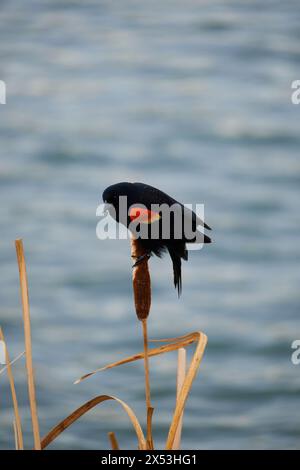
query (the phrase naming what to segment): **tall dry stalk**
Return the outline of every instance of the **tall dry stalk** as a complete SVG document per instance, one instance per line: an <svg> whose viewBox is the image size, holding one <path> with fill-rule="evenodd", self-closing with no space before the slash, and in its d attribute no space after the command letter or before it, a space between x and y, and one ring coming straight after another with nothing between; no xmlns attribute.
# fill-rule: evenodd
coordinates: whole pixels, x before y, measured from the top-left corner
<svg viewBox="0 0 300 470"><path fill-rule="evenodd" d="M138 318L142 323L144 354L145 384L146 407L147 425L147 445L149 449L153 449L152 422L153 408L151 404L150 379L149 366L149 352L148 343L147 320L150 311L151 303L151 282L147 257L139 264L133 268L133 288L136 313ZM134 261L145 253L136 239L132 238L131 241L131 256Z"/></svg>
<svg viewBox="0 0 300 470"><path fill-rule="evenodd" d="M31 334L29 301L28 292L28 286L26 268L25 258L24 254L23 243L21 239L15 241L15 244L19 271L23 318L25 342L26 363L28 387L31 416L33 429L34 445L35 450L41 450L39 426L36 401L34 375L32 357Z"/></svg>

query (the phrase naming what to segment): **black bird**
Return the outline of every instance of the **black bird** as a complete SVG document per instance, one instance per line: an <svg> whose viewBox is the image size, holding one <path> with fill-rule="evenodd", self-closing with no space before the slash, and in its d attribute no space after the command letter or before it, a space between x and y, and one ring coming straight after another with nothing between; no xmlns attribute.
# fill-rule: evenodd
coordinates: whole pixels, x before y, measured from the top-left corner
<svg viewBox="0 0 300 470"><path fill-rule="evenodd" d="M153 254L160 257L168 250L173 264L174 284L178 291L178 296L180 296L182 288L181 271L181 259L188 260L188 252L185 243L211 243L211 239L206 235L198 231L197 226L210 230L212 229L198 217L195 212L186 208L180 203L165 193L149 185L142 183L136 183L123 182L107 187L103 193L103 200L105 204L105 209L114 217L116 221L121 223L130 229L134 221L137 231L142 227L147 236L142 236L138 238L138 243L141 243L143 249L146 253L138 259L134 265L135 266ZM181 220L182 228L187 223L194 233L193 237L186 237L186 233L176 231L175 221ZM163 210L153 210L153 205L158 205L167 209L171 207L175 208L174 212L171 211L168 220L166 214ZM125 215L121 214L120 197L127 196L127 207ZM163 230L165 221L169 228L169 233L166 234ZM176 220L176 216L180 216Z"/></svg>

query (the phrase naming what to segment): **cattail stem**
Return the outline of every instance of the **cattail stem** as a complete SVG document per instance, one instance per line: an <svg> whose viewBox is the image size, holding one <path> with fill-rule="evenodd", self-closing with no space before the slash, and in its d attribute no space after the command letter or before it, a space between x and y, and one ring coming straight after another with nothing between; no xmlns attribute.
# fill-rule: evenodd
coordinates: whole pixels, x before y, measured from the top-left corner
<svg viewBox="0 0 300 470"><path fill-rule="evenodd" d="M147 319L143 319L142 322L143 337L144 345L144 357L145 379L145 386L146 404L147 410L152 407L151 406L151 395L150 388L149 369L149 365L148 348L148 344L147 323Z"/></svg>
<svg viewBox="0 0 300 470"><path fill-rule="evenodd" d="M153 449L152 426L152 417L154 409L151 405L150 377L149 372L149 363L148 344L147 321L147 319L143 319L142 322L143 337L144 345L144 359L145 381L145 394L146 400L147 422L147 444L149 449Z"/></svg>
<svg viewBox="0 0 300 470"><path fill-rule="evenodd" d="M147 445L148 449L153 449L152 426L152 421L153 409L151 405L150 379L149 374L149 356L148 343L147 320L150 311L151 301L151 282L147 258L144 258L142 262L133 268L133 287L135 306L137 317L142 323L143 340L144 350L145 389L147 421ZM138 241L132 237L131 244L131 255L134 261L145 254L145 252Z"/></svg>

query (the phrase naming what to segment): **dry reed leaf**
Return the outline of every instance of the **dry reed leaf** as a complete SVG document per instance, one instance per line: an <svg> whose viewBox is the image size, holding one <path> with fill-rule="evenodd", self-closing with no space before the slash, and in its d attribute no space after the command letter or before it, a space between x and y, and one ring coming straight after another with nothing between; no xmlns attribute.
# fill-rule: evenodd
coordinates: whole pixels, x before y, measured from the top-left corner
<svg viewBox="0 0 300 470"><path fill-rule="evenodd" d="M177 380L176 401L178 401L179 400L180 394L185 377L186 373L186 351L183 347L178 350L178 359L177 376ZM183 414L182 412L178 425L174 441L172 448L172 450L178 450L180 449L183 420Z"/></svg>
<svg viewBox="0 0 300 470"><path fill-rule="evenodd" d="M0 340L4 343L5 347L5 359L7 372L9 380L12 400L13 404L14 414L15 418L13 423L14 427L16 446L17 449L23 450L23 438L21 422L18 404L15 386L14 379L11 366L8 350L3 333L2 329L0 327Z"/></svg>
<svg viewBox="0 0 300 470"><path fill-rule="evenodd" d="M195 351L190 364L188 371L186 375L179 395L176 404L166 444L166 450L171 450L174 443L175 437L180 421L189 392L190 392L193 381L196 375L202 359L205 349L207 343L207 339L206 335L202 333L198 333L198 339Z"/></svg>
<svg viewBox="0 0 300 470"><path fill-rule="evenodd" d="M130 419L137 436L138 442L138 446L140 450L146 450L146 441L142 429L138 420L135 414L131 408L123 401L114 396L106 395L100 395L90 400L78 408L74 411L57 425L42 439L41 444L41 448L44 449L64 431L82 416L97 405L101 403L109 400L113 400L120 404L126 412Z"/></svg>
<svg viewBox="0 0 300 470"><path fill-rule="evenodd" d="M28 293L28 288L26 266L22 239L19 240L15 240L15 244L18 264L19 271L23 318L25 342L26 360L27 377L29 397L30 406L32 423L34 440L34 447L36 451L41 449L38 417L35 390L32 356L31 334L30 317L30 313Z"/></svg>
<svg viewBox="0 0 300 470"><path fill-rule="evenodd" d="M183 340L188 339L192 337L195 337L193 336L199 332L193 332L180 336L171 338L155 339L149 339L149 342L155 343L162 342L170 343L172 342L176 342L180 340Z"/></svg>
<svg viewBox="0 0 300 470"><path fill-rule="evenodd" d="M155 348L149 349L148 356L150 357L166 353L172 351L177 350L182 347L185 347L199 340L199 336L204 335L203 333L199 332L194 332L189 334L175 338L166 339L158 340L149 340L152 342L169 342L171 343ZM86 379L94 375L99 372L106 370L125 364L139 360L144 358L144 354L145 353L141 352L136 354L112 363L105 366L97 369L89 373L84 375L80 378L75 381L74 384L77 384Z"/></svg>
<svg viewBox="0 0 300 470"><path fill-rule="evenodd" d="M110 432L108 433L109 441L110 441L112 450L120 450L119 447L118 442L117 440L114 432Z"/></svg>
<svg viewBox="0 0 300 470"><path fill-rule="evenodd" d="M207 342L207 338L205 334L201 332L193 332L193 333L176 338L172 338L170 343L157 348L150 349L148 353L149 357L180 349L196 342L196 348L182 386L182 388L177 400L166 444L166 449L171 450L174 443L175 436L177 431L187 398L201 362ZM90 377L98 372L105 370L138 360L144 358L144 353L139 353L108 365L83 376L74 383L78 383L87 378ZM168 341L164 339L158 341Z"/></svg>

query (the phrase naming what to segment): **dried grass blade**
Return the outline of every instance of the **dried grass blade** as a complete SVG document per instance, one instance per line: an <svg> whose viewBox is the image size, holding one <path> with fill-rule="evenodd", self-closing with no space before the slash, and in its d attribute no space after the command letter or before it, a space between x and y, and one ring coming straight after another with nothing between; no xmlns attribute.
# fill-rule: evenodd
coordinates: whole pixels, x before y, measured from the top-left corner
<svg viewBox="0 0 300 470"><path fill-rule="evenodd" d="M15 438L17 445L18 449L23 450L23 438L21 422L18 404L15 386L8 350L3 333L2 329L0 327L0 340L4 342L5 348L5 354L6 366L9 380L12 399L14 412L14 418L15 416L14 422Z"/></svg>
<svg viewBox="0 0 300 470"><path fill-rule="evenodd" d="M109 441L110 441L112 450L120 450L119 447L118 442L117 440L114 432L110 432L108 433Z"/></svg>
<svg viewBox="0 0 300 470"><path fill-rule="evenodd" d="M26 361L27 376L29 396L33 433L35 450L41 450L39 425L37 412L37 408L35 391L34 376L32 358L31 332L30 319L30 313L28 293L28 288L26 266L22 239L15 241L19 272L21 294L25 341Z"/></svg>
<svg viewBox="0 0 300 470"><path fill-rule="evenodd" d="M114 396L106 395L102 395L94 398L90 400L78 408L63 420L57 425L42 439L41 444L42 449L46 448L50 443L54 440L66 429L70 426L76 421L83 415L96 406L101 403L109 400L113 400L120 404L126 412L130 419L137 436L139 449L142 450L146 450L146 441L142 429L138 420L135 414L131 408L123 401Z"/></svg>
<svg viewBox="0 0 300 470"><path fill-rule="evenodd" d="M202 359L205 349L207 342L207 338L205 334L198 332L198 342L187 373L179 396L176 404L166 444L166 450L171 450L174 443L175 436L184 407L194 379L196 375Z"/></svg>
<svg viewBox="0 0 300 470"><path fill-rule="evenodd" d="M178 350L178 358L177 381L177 386L176 401L178 401L186 373L186 351L183 347ZM174 450L179 450L180 448L183 419L183 414L182 412L178 425L174 441L172 448Z"/></svg>
<svg viewBox="0 0 300 470"><path fill-rule="evenodd" d="M197 341L200 334L204 333L195 332L188 335L181 337L171 339L171 343L156 348L148 349L148 357L150 357L166 353L177 350L182 347L185 347ZM94 375L99 372L113 368L122 365L136 361L144 358L144 353L140 351L140 353L133 355L102 367L82 376L73 383L77 384L86 379ZM167 342L167 340L155 340L160 341Z"/></svg>
<svg viewBox="0 0 300 470"><path fill-rule="evenodd" d="M171 338L157 339L149 339L149 342L155 343L158 342L166 342L164 343L178 342L179 340L183 340L191 338L194 338L197 332L193 332L185 335L180 336Z"/></svg>

